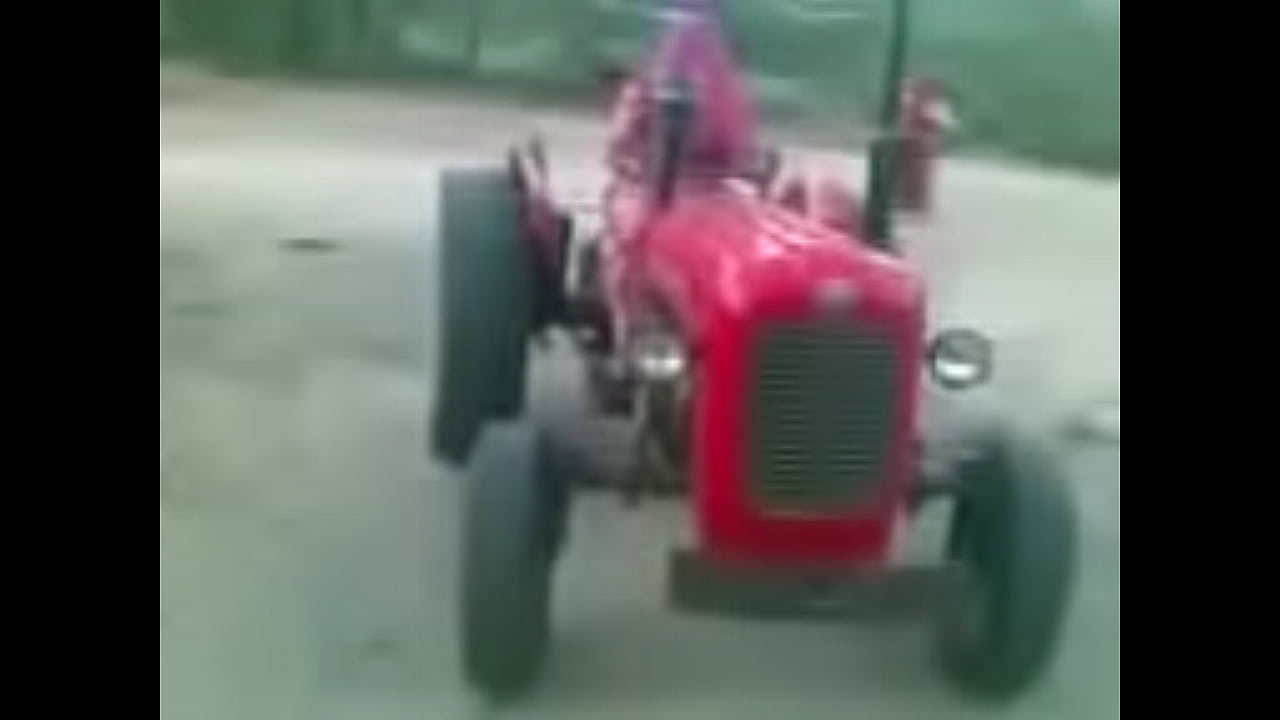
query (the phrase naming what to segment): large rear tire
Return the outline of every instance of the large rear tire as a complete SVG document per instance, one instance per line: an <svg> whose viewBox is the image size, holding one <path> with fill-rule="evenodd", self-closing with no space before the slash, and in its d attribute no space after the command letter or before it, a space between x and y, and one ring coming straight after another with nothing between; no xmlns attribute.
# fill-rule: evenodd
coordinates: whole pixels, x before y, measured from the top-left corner
<svg viewBox="0 0 1280 720"><path fill-rule="evenodd" d="M1055 654L1075 576L1077 524L1075 504L1051 454L1040 444L1012 433L1001 433L988 440L978 455L962 464L959 470L962 492L953 521L948 549L956 580L942 607L938 639L939 659L946 677L967 694L990 700L1009 700L1030 688L1043 675Z"/></svg>
<svg viewBox="0 0 1280 720"><path fill-rule="evenodd" d="M495 702L513 699L528 689L537 676L546 654L550 623L553 567L563 538L567 509L567 489L547 437L526 420L487 425L474 452L468 483L462 558L462 648L464 669L468 683Z"/></svg>
<svg viewBox="0 0 1280 720"><path fill-rule="evenodd" d="M465 461L483 424L487 419L513 417L524 408L527 342L533 322L534 290L532 249L522 230L518 192L506 168L474 170L452 170L442 173L440 197L440 232L442 247L439 278L440 290L436 387L429 442L434 455L455 465Z"/></svg>

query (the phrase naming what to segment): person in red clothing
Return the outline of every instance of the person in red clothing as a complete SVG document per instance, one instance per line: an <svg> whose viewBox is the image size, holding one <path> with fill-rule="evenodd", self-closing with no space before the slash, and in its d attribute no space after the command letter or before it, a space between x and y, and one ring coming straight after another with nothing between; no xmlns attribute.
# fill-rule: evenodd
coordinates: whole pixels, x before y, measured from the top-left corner
<svg viewBox="0 0 1280 720"><path fill-rule="evenodd" d="M756 158L756 114L742 78L722 33L713 0L676 0L660 10L662 27L655 46L639 71L619 82L612 113L609 152L610 161L619 169L643 169L647 164L654 147L654 114L659 93L679 87L690 93L693 119L684 159L689 169L700 175L733 175L744 171Z"/></svg>
<svg viewBox="0 0 1280 720"><path fill-rule="evenodd" d="M955 126L955 119L937 81L930 78L910 78L903 83L901 157L897 198L897 206L909 212L926 213L932 210L937 170L936 166L946 132Z"/></svg>

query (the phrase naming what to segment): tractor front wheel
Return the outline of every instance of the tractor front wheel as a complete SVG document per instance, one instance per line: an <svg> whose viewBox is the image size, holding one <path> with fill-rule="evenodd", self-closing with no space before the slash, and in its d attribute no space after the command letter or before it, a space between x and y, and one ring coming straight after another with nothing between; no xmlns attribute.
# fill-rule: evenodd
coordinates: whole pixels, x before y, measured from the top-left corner
<svg viewBox="0 0 1280 720"><path fill-rule="evenodd" d="M1002 433L986 441L978 454L959 465L961 493L952 523L948 549L955 580L942 606L938 638L939 658L945 674L961 690L975 696L996 700L1009 699L1026 690L1043 674L1055 652L1074 580L1077 524L1076 511L1067 486L1050 453L1038 443L1011 433Z"/></svg>
<svg viewBox="0 0 1280 720"><path fill-rule="evenodd" d="M567 511L567 488L548 438L528 421L508 421L486 425L474 453L467 485L461 564L462 663L468 682L483 694L496 701L511 699L528 689L538 673L546 653L550 623L553 569L563 537Z"/></svg>

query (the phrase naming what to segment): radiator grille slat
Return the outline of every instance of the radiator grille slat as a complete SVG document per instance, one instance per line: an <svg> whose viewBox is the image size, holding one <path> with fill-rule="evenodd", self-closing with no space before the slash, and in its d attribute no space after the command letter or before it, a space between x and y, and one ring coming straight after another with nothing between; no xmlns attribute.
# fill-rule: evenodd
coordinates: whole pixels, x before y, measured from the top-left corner
<svg viewBox="0 0 1280 720"><path fill-rule="evenodd" d="M793 512L825 512L842 510L861 501L883 476L895 397L893 345L882 334L852 322L777 324L761 329L751 372L749 438L750 482L757 502L769 510Z"/></svg>

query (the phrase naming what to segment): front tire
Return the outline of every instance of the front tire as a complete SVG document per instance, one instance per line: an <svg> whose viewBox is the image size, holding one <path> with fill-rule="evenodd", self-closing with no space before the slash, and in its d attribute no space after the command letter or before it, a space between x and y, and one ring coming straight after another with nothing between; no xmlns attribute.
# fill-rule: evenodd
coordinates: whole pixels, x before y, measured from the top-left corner
<svg viewBox="0 0 1280 720"><path fill-rule="evenodd" d="M467 484L467 502L462 552L462 661L468 683L494 701L511 700L526 691L536 678L546 655L550 625L552 571L564 534L568 493L547 437L526 420L488 424L477 443Z"/></svg>
<svg viewBox="0 0 1280 720"><path fill-rule="evenodd" d="M1055 654L1075 576L1077 523L1076 510L1065 481L1045 448L1009 432L988 439L980 453L959 466L961 493L952 525L948 551L957 579L942 607L938 640L939 660L945 675L964 693L991 700L1007 700L1027 690L1043 675Z"/></svg>

